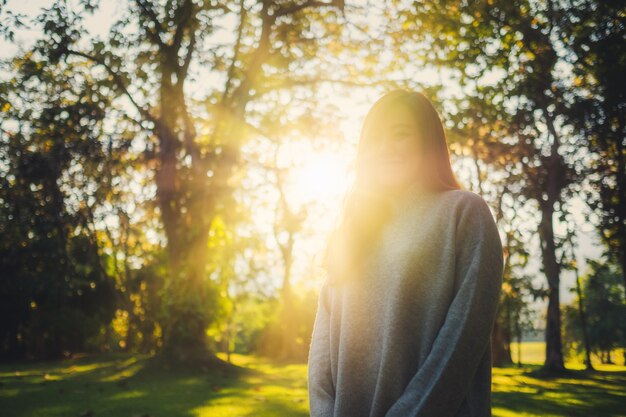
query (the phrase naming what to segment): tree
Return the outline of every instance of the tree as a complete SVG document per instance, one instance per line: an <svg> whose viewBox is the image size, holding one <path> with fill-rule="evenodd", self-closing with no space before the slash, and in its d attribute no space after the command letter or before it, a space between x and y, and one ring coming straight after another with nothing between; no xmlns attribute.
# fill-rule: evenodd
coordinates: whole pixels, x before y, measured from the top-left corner
<svg viewBox="0 0 626 417"><path fill-rule="evenodd" d="M541 291L534 288L531 281L531 276L520 271L527 265L529 255L521 236L514 223L511 223L511 227L506 233L504 248L506 254L502 290L497 319L494 328L492 341L493 365L501 367L513 363L511 352L511 343L515 340L521 344L522 331L532 328L532 311L529 307L529 301L525 298L530 295L534 300L540 296ZM521 363L521 355L518 354L518 362Z"/></svg>
<svg viewBox="0 0 626 417"><path fill-rule="evenodd" d="M210 359L205 342L206 330L217 315L219 292L210 279L209 236L214 220L237 204L231 196L245 164L240 149L251 134L260 134L254 121L263 117L263 102L278 99L281 91L299 88L311 90L319 82L355 83L354 74L332 80L326 74L343 75L341 71L333 71L332 57L341 52L346 41L342 29L346 7L339 1L270 2L266 1L195 2L191 0L165 1L136 0L130 3L119 21L115 22L107 39L94 38L82 25L82 17L98 8L98 1L82 0L82 10L69 10L62 0L45 9L38 20L44 35L34 49L53 65L65 62L88 69L102 89L112 92L115 97L105 111L119 114L134 127L128 128L145 149L143 162L151 167L160 217L166 239L167 275L163 289L165 314L163 321L164 350L170 357L182 360ZM232 42L223 42L218 27L236 21ZM356 42L345 48L348 54L364 54ZM200 76L220 80L198 89Z"/></svg>
<svg viewBox="0 0 626 417"><path fill-rule="evenodd" d="M99 194L107 190L102 181L102 172L106 172L106 156L98 142L103 128L104 113L102 107L108 105L110 97L102 93L97 82L87 73L70 65L52 66L30 54L9 62L13 78L0 84L0 231L3 237L0 247L0 268L3 272L0 296L2 311L0 326L0 355L13 357L26 355L41 358L57 358L77 350L89 348L88 342L112 319L117 295L98 251L98 238L89 226L91 205Z"/></svg>
<svg viewBox="0 0 626 417"><path fill-rule="evenodd" d="M588 327L586 314L584 306L583 295L580 281L578 265L575 254L575 248L576 244L575 239L575 222L569 218L567 224L568 228L566 241L569 247L568 255L569 259L567 261L563 260L561 262L565 268L575 271L575 290L578 298L577 311L579 317L579 321L582 332L582 337L585 354L585 365L587 370L594 370L593 366L591 362L591 351L588 334ZM565 258L566 251L562 255Z"/></svg>
<svg viewBox="0 0 626 417"><path fill-rule="evenodd" d="M563 22L570 29L564 39L572 53L568 60L572 67L576 88L572 93L572 105L569 110L569 116L576 127L585 137L590 155L585 174L591 190L585 198L593 212L598 214L600 221L597 226L602 240L605 244L607 257L621 266L624 289L626 293L626 88L623 82L623 75L626 71L626 1L571 1L572 11L562 16Z"/></svg>
<svg viewBox="0 0 626 417"><path fill-rule="evenodd" d="M626 347L626 327L623 318L626 313L626 303L620 287L621 277L615 265L594 260L589 260L589 272L582 277L582 290L583 298L582 302L586 315L588 327L588 338L591 348L603 363L614 363L611 354L612 350ZM568 315L568 330L576 340L581 340L583 328L576 309L571 308L572 314ZM578 344L579 349L583 350L582 346ZM577 298L574 303L581 302Z"/></svg>

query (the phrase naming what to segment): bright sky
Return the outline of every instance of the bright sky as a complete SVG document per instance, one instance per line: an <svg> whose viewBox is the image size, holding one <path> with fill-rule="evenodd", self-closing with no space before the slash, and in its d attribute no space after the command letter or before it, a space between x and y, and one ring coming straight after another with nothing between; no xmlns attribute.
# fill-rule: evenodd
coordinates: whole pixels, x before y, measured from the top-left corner
<svg viewBox="0 0 626 417"><path fill-rule="evenodd" d="M333 102L340 109L345 109L341 115L343 121L339 127L345 139L345 146L338 150L319 151L302 141L285 147L282 151L281 161L286 165L296 164L300 167L294 170L288 188L288 195L291 202L297 206L304 204L314 206L316 212L312 218L319 230L325 230L331 227L348 182L348 167L354 156L354 146L357 140L361 122L370 105L378 96L373 92L357 93L356 89L354 94L340 97L334 96ZM584 257L597 258L600 251L594 245L596 241L595 232L587 217L583 202L574 200L575 216L580 227L578 258L579 265L583 266L582 273L585 265ZM110 25L124 8L124 1L102 1L101 9L93 16L87 18L86 25L93 34L106 37ZM318 285L311 277L310 255L320 248L319 235L316 240L303 242L300 262L294 266L294 277L299 277L313 285ZM38 36L38 32L26 29L18 32L15 43L9 43L0 40L0 58L8 57L16 53L20 47L25 48ZM41 0L21 1L9 0L8 5L13 11L32 16L38 13L42 6L46 6L49 2ZM568 302L574 295L567 290L573 286L573 274L565 271L562 276L561 298L563 302ZM426 69L413 70L417 78L434 83L442 82L442 73ZM460 161L455 161L455 170L464 182L469 183L469 177L474 175L469 165L464 164ZM536 259L530 265L529 271L537 276L536 283L545 283L545 278L539 271L539 265ZM273 214L270 207L265 214L259 213L259 218L267 220ZM457 94L461 91L449 80L451 94ZM539 242L535 235L534 254L539 254ZM219 36L232 37L233 31L225 31ZM563 228L555 218L557 232L562 232ZM210 83L212 79L202 78L202 83ZM539 218L535 215L528 217L535 221ZM529 231L536 225L530 224Z"/></svg>

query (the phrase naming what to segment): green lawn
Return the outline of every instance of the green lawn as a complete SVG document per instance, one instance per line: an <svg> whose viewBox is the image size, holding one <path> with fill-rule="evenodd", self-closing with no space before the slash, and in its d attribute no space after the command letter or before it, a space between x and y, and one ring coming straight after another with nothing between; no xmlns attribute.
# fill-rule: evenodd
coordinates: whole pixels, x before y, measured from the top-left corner
<svg viewBox="0 0 626 417"><path fill-rule="evenodd" d="M58 362L31 364L0 364L0 416L32 417L37 416L91 417L112 416L120 417L221 416L308 416L308 405L305 364L278 364L253 356L233 355L233 362L241 367L239 373L207 372L200 369L164 369L146 356L105 355L97 357L87 357ZM589 375L582 373L567 378L541 379L528 374L539 365L526 365L522 368L494 368L493 389L493 416L555 416L580 417L626 416L626 366L598 366L599 372ZM528 349L540 351L535 345L528 345ZM581 368L576 364L567 364L571 368ZM524 352L522 357L532 357Z"/></svg>

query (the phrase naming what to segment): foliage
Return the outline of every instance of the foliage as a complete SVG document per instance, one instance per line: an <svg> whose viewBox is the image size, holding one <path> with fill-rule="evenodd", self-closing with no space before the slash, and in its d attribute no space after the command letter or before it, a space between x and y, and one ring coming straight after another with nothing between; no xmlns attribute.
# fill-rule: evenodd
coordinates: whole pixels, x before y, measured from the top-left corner
<svg viewBox="0 0 626 417"><path fill-rule="evenodd" d="M608 260L621 265L624 288L626 292L626 103L626 88L622 80L626 69L626 1L602 2L604 1L574 1L576 7L564 17L570 30L564 41L572 51L571 62L575 88L572 92L572 104L568 111L575 125L586 137L590 156L583 169L588 187L584 197L591 210L599 215L598 228L601 239L605 245L605 255Z"/></svg>
<svg viewBox="0 0 626 417"><path fill-rule="evenodd" d="M102 106L107 106L108 97L100 92L89 76L68 66L54 67L41 60L34 53L12 61L16 77L0 84L2 117L0 121L3 130L0 145L0 165L2 170L0 192L0 268L2 272L0 330L1 338L0 355L7 356L26 354L41 357L58 357L66 352L87 348L87 340L112 318L116 295L111 281L102 266L95 235L91 226L89 194L91 181L102 168L105 157L98 142L103 120Z"/></svg>
<svg viewBox="0 0 626 417"><path fill-rule="evenodd" d="M0 35L12 41L26 22L39 36L32 46L2 64L6 80L0 82L0 268L4 272L0 290L0 349L3 355L56 356L82 349L166 352L178 359L198 359L220 349L238 352L277 351L285 333L295 341L300 358L305 355L316 303L312 293L290 294L292 268L314 207L290 207L281 188L291 172L269 156L296 137L332 149L345 141L337 128L346 112L339 100L365 86L372 93L399 86L426 91L440 105L449 131L450 148L472 188L490 200L505 236L510 265L505 278L500 321L510 334L529 321L526 296L550 297L548 320L550 357L559 358L559 281L564 240L554 231L557 220L564 221L571 196L584 191L610 255L624 259L624 176L623 1L566 0L562 2L485 0L470 2L392 0L363 6L339 1L254 1L133 0L122 4L107 36L95 36L84 20L100 8L99 0L51 1L32 22L8 9L6 0L0 0ZM549 289L533 289L523 268L531 256L540 257ZM449 76L449 82L423 82L413 76L425 69ZM277 192L280 196L272 218L258 214ZM532 254L530 237L539 235L540 254ZM282 277L281 300L277 300L275 284ZM281 314L297 325L288 328Z"/></svg>
<svg viewBox="0 0 626 417"><path fill-rule="evenodd" d="M624 319L626 315L626 304L621 286L621 278L617 267L609 263L602 263L591 259L588 273L582 277L583 308L587 317L589 342L592 350L603 362L611 361L610 352L617 348L626 349L626 323ZM578 314L577 304L578 300L575 300L573 305L566 308L566 318L565 331L572 347L577 353L581 353L584 348L582 334L582 328Z"/></svg>

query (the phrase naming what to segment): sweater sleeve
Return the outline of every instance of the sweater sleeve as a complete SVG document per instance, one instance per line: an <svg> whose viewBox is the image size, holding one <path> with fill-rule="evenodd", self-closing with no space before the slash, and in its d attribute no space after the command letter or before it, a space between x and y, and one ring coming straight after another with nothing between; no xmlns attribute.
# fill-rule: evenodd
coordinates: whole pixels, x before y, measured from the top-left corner
<svg viewBox="0 0 626 417"><path fill-rule="evenodd" d="M329 331L330 323L330 318L328 289L328 285L325 281L320 291L320 295L318 301L317 311L312 334L308 362L308 384L310 415L312 417L333 417L335 396L331 372Z"/></svg>
<svg viewBox="0 0 626 417"><path fill-rule="evenodd" d="M496 316L502 283L503 267L502 245L496 225L487 203L475 193L461 209L457 221L455 239L455 294L442 325L426 358L399 398L386 413L386 417L453 417L460 407L467 393L479 364L488 346Z"/></svg>

